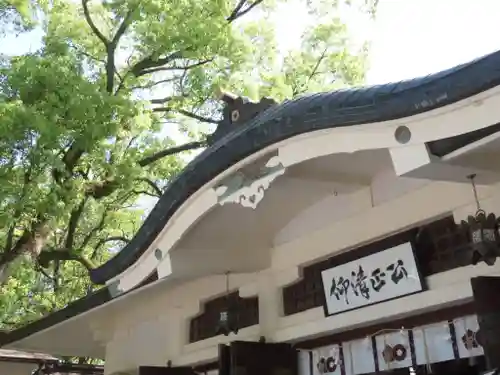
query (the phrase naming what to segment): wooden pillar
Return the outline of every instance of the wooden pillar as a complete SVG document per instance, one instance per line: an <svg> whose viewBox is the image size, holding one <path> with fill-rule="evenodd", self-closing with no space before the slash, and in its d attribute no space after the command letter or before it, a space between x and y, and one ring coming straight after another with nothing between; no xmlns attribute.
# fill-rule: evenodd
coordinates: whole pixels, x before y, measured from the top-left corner
<svg viewBox="0 0 500 375"><path fill-rule="evenodd" d="M487 366L490 369L500 368L500 277L477 277L471 279L471 282L476 310L478 318L479 328L479 333L477 336L478 343L482 345L485 354Z"/></svg>
<svg viewBox="0 0 500 375"><path fill-rule="evenodd" d="M277 285L276 280L273 274L269 272L259 275L258 282L259 314L259 318L260 336L264 337L268 340L272 340L273 337L278 326L279 318L281 314L282 306L282 301L281 290Z"/></svg>

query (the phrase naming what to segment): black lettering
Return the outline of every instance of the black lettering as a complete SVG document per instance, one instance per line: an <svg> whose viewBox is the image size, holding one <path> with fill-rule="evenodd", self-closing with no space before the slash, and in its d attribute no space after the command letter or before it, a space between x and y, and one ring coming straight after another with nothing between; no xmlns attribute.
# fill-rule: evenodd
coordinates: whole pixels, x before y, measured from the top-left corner
<svg viewBox="0 0 500 375"><path fill-rule="evenodd" d="M398 259L396 262L388 266L387 265L387 270L391 272L391 278L394 283L397 284L404 278L408 278L408 273L404 266L404 262L402 260Z"/></svg>
<svg viewBox="0 0 500 375"><path fill-rule="evenodd" d="M353 271L352 272L351 274L352 278L352 286L354 294L357 296L360 294L366 299L370 299L370 291L367 285L367 277L361 265L360 265L357 272Z"/></svg>
<svg viewBox="0 0 500 375"><path fill-rule="evenodd" d="M337 281L333 277L332 280L332 285L330 291L330 296L335 296L337 300L340 300L340 297L343 296L346 303L347 304L349 304L348 293L349 288L351 284L350 280L344 278L343 276L339 277Z"/></svg>
<svg viewBox="0 0 500 375"><path fill-rule="evenodd" d="M377 292L379 292L386 283L385 279L386 275L385 272L381 272L380 268L376 268L371 274L370 282L373 289Z"/></svg>

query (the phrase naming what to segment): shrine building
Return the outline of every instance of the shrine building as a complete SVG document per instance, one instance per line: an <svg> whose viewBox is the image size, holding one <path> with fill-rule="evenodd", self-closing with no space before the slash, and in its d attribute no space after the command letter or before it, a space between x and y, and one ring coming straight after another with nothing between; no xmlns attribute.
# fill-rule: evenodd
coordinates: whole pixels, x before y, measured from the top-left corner
<svg viewBox="0 0 500 375"><path fill-rule="evenodd" d="M103 286L100 290L19 329L0 335L0 346L5 349L47 353L51 355L103 358L105 375L217 375L279 375L444 374L479 375L500 367L500 275L498 217L500 213L500 51L430 76L395 83L313 94L276 104L271 98L255 102L223 93L224 118L210 139L210 146L185 167L170 184L131 242L111 260L90 272L92 281Z"/></svg>

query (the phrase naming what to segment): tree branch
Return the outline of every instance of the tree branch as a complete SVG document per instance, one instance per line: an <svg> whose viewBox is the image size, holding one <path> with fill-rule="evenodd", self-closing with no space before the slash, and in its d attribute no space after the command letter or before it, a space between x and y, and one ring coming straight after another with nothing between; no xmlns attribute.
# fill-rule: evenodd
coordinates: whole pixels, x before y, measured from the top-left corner
<svg viewBox="0 0 500 375"><path fill-rule="evenodd" d="M152 99L149 101L153 104L164 104L174 99L174 97L170 96L168 97L157 99Z"/></svg>
<svg viewBox="0 0 500 375"><path fill-rule="evenodd" d="M41 273L48 279L54 283L55 281L55 277L52 276L47 273L41 265L39 262L38 265L35 266L36 271L40 272Z"/></svg>
<svg viewBox="0 0 500 375"><path fill-rule="evenodd" d="M16 228L16 222L13 222L10 226L7 232L6 241L4 248L4 253L11 251L13 244L15 228ZM20 201L26 196L27 188L28 190L28 185L31 181L31 175L33 166L34 165L30 164L27 171L25 171L23 178L23 184L22 191L20 197ZM22 206L18 205L14 212L13 219L16 220L19 218L22 212Z"/></svg>
<svg viewBox="0 0 500 375"><path fill-rule="evenodd" d="M145 195L156 198L157 198L161 197L156 194L157 193L152 193L148 191L144 190L134 190L133 189L132 194L137 195Z"/></svg>
<svg viewBox="0 0 500 375"><path fill-rule="evenodd" d="M100 181L89 184L86 189L86 195L92 197L97 200L102 198L108 196L114 192L118 186L117 181L113 178L109 178L102 181Z"/></svg>
<svg viewBox="0 0 500 375"><path fill-rule="evenodd" d="M149 179L144 177L145 178L139 178L138 181L144 182L153 189L157 196L159 197L162 195L162 191L161 190L153 181Z"/></svg>
<svg viewBox="0 0 500 375"><path fill-rule="evenodd" d="M84 148L78 146L76 141L73 141L73 142L65 153L63 157L63 163L65 164L67 171L71 174L76 164L84 152Z"/></svg>
<svg viewBox="0 0 500 375"><path fill-rule="evenodd" d="M120 39L124 34L130 25L131 21L132 21L132 17L135 11L135 7L134 9L129 9L118 29L111 42L111 44L115 46L116 47Z"/></svg>
<svg viewBox="0 0 500 375"><path fill-rule="evenodd" d="M73 253L67 249L57 249L59 250L45 251L41 252L38 258L38 262L42 268L47 268L52 261L58 261L65 260L76 261L80 263L88 270L95 268L95 266L92 261L82 256L77 255Z"/></svg>
<svg viewBox="0 0 500 375"><path fill-rule="evenodd" d="M105 222L107 215L107 211L104 211L99 222L96 227L93 228L84 238L80 246L82 249L86 247L94 235L100 230L104 228Z"/></svg>
<svg viewBox="0 0 500 375"><path fill-rule="evenodd" d="M78 54L80 54L87 57L88 58L97 62L99 62L103 64L106 64L106 61L93 56L86 52L79 49L75 46L70 44L69 47L73 48L76 52Z"/></svg>
<svg viewBox="0 0 500 375"><path fill-rule="evenodd" d="M60 267L61 263L60 261L56 261L54 265L53 278L53 284L54 292L58 292L59 290L60 285L59 281L60 275Z"/></svg>
<svg viewBox="0 0 500 375"><path fill-rule="evenodd" d="M189 111L184 110L180 109L174 109L166 107L158 107L153 109L154 112L176 112L185 116L196 120L201 122L218 125L220 123L216 120L215 120L198 115Z"/></svg>
<svg viewBox="0 0 500 375"><path fill-rule="evenodd" d="M156 153L150 156L146 157L138 161L139 166L143 167L153 163L167 156L171 155L185 151L201 148L206 146L206 142L192 142L181 145L169 148Z"/></svg>
<svg viewBox="0 0 500 375"><path fill-rule="evenodd" d="M105 46L107 48L110 43L110 42L100 31L95 24L92 19L88 8L88 4L90 0L82 0L82 5L85 18L87 22L87 23L92 30L95 35L100 39Z"/></svg>
<svg viewBox="0 0 500 375"><path fill-rule="evenodd" d="M175 111L187 117L189 117L201 122L207 123L214 124L218 125L220 123L217 121L212 119L197 115L191 112L185 110L179 109Z"/></svg>
<svg viewBox="0 0 500 375"><path fill-rule="evenodd" d="M85 197L78 206L71 212L66 239L65 244L65 249L73 249L74 242L74 238L77 227L87 201Z"/></svg>
<svg viewBox="0 0 500 375"><path fill-rule="evenodd" d="M17 258L22 252L24 248L28 243L31 237L29 230L24 230L22 234L13 247L9 251L3 252L0 256L0 274L2 273L1 270L2 266L6 266ZM0 275L0 285L2 281L2 277Z"/></svg>
<svg viewBox="0 0 500 375"><path fill-rule="evenodd" d="M131 23L133 14L136 8L128 10L111 41L105 37L97 27L93 21L88 8L88 4L90 0L82 0L82 4L84 15L88 25L96 36L101 40L105 47L107 55L106 68L106 90L109 94L113 94L114 82L114 77L116 72L115 63L115 51L120 39L124 34Z"/></svg>
<svg viewBox="0 0 500 375"><path fill-rule="evenodd" d="M114 57L115 48L113 45L109 44L107 48L107 52L106 75L106 91L108 94L112 94L114 89L115 61L115 55Z"/></svg>
<svg viewBox="0 0 500 375"><path fill-rule="evenodd" d="M128 244L130 241L130 240L123 236L113 236L106 238L99 241L94 249L92 256L91 254L91 259L94 259L99 248L103 246L105 244L109 242L116 241L120 241L126 243L124 244Z"/></svg>
<svg viewBox="0 0 500 375"><path fill-rule="evenodd" d="M326 47L318 59L311 73L308 78L307 82L309 82L316 74L321 63L324 59L326 55L328 49Z"/></svg>
<svg viewBox="0 0 500 375"><path fill-rule="evenodd" d="M177 80L183 77L181 76L183 75L179 75L170 78L153 82L150 82L143 86L137 86L131 87L131 90L140 89L150 89L157 85L165 83L169 83Z"/></svg>
<svg viewBox="0 0 500 375"><path fill-rule="evenodd" d="M122 78L119 75L120 81L120 82L114 94L116 96L122 90L125 85L126 80L129 74L129 72L125 72L125 73Z"/></svg>
<svg viewBox="0 0 500 375"><path fill-rule="evenodd" d="M177 51L170 54L165 57L155 59L153 55L148 56L141 60L132 67L130 71L137 77L147 74L148 73L144 73L145 70L162 66L167 64L177 59L183 58L182 51Z"/></svg>
<svg viewBox="0 0 500 375"><path fill-rule="evenodd" d="M308 89L308 86L312 79L318 74L318 70L322 62L326 56L327 51L329 50L326 47L318 59L316 63L308 77L306 81L300 88L298 87L294 87L293 90L293 96L296 96L303 93L304 92Z"/></svg>
<svg viewBox="0 0 500 375"><path fill-rule="evenodd" d="M240 0L239 2L231 14L226 20L231 23L232 22L243 16L249 12L258 5L264 1L262 0L255 0L253 3L249 4L244 10L243 8L245 4L248 4L247 0Z"/></svg>
<svg viewBox="0 0 500 375"><path fill-rule="evenodd" d="M213 61L213 58L209 59L202 60L196 63L190 64L183 66L175 66L167 67L163 66L159 67L146 69L142 71L141 75L144 75L162 71L166 71L183 70L185 71L197 67L202 66Z"/></svg>
<svg viewBox="0 0 500 375"><path fill-rule="evenodd" d="M246 3L247 0L240 0L230 15L226 20L229 22L232 22L235 18L236 20L236 15L239 13L242 8Z"/></svg>
<svg viewBox="0 0 500 375"><path fill-rule="evenodd" d="M127 243L131 241L130 240L123 236L113 236L102 239L101 239L96 246L96 248L98 248L106 243L114 241L119 241Z"/></svg>
<svg viewBox="0 0 500 375"><path fill-rule="evenodd" d="M132 17L135 11L135 8L128 10L112 40L107 44L106 48L107 52L106 75L106 89L109 94L112 94L114 89L114 78L115 74L118 74L115 64L115 52L121 37L123 36L132 21ZM123 87L124 83L124 78L119 77L120 79L120 84L117 93Z"/></svg>
<svg viewBox="0 0 500 375"><path fill-rule="evenodd" d="M12 223L7 233L5 246L4 247L4 252L9 252L11 249L13 245L13 240L16 223Z"/></svg>
<svg viewBox="0 0 500 375"><path fill-rule="evenodd" d="M93 262L89 260L82 256L78 256L80 257L76 257L73 259L69 259L76 261L80 263L88 270L95 268L95 266Z"/></svg>
<svg viewBox="0 0 500 375"><path fill-rule="evenodd" d="M173 100L180 100L184 98L186 98L189 96L186 94L180 94L182 95L168 96L164 98L152 99L150 100L151 104L164 104Z"/></svg>

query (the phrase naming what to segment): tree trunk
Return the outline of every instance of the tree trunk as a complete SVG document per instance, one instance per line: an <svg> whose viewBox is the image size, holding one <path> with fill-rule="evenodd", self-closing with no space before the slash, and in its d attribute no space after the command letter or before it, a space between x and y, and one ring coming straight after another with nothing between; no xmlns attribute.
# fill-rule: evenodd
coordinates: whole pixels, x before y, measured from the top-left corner
<svg viewBox="0 0 500 375"><path fill-rule="evenodd" d="M32 232L25 231L19 239L14 247L2 255L0 259L0 286L4 285L8 279L14 262L18 261L23 254L29 254L33 260L33 262L36 262L39 255L47 242L52 231L51 230L48 221L44 221L34 225Z"/></svg>

